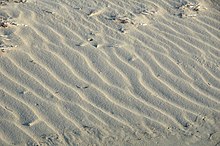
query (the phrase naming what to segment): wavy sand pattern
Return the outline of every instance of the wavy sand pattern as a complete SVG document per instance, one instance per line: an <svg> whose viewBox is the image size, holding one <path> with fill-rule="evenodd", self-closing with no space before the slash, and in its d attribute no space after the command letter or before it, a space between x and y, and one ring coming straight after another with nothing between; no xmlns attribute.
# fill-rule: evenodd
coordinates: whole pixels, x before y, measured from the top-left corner
<svg viewBox="0 0 220 146"><path fill-rule="evenodd" d="M195 144L204 141L211 145L220 145L220 10L220 3L216 0L209 1L161 0L100 0L92 1L70 0L39 0L15 1L0 0L0 16L1 20L0 33L0 115L0 145L135 145L146 145L153 140L152 145L173 135L189 145Z"/></svg>

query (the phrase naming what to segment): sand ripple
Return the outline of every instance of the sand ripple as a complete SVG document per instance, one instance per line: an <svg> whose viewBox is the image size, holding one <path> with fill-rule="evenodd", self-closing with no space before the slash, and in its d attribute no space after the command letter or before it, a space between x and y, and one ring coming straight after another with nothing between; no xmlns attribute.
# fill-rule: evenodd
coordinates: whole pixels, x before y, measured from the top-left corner
<svg viewBox="0 0 220 146"><path fill-rule="evenodd" d="M1 19L12 17L7 20L8 27L0 27L0 39L1 43L0 64L0 112L1 116L0 125L0 133L1 145L13 144L70 145L84 145L88 144L107 145L116 145L120 143L128 143L133 144L139 141L147 141L157 136L178 135L187 135L192 142L210 138L211 133L219 130L220 108L220 30L220 12L208 2L199 2L201 10L196 10L181 11L179 7L188 6L172 0L156 0L148 1L144 0L94 1L49 0L37 1L31 0L24 3L9 3L1 6ZM10 23L15 21L17 25Z"/></svg>

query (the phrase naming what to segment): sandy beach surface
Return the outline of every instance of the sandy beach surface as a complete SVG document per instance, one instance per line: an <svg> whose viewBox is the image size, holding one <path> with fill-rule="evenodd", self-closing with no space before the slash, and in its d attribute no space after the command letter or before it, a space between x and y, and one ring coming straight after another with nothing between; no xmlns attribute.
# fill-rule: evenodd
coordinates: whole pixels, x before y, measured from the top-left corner
<svg viewBox="0 0 220 146"><path fill-rule="evenodd" d="M0 0L0 146L16 145L22 146L140 146L220 146L220 0Z"/></svg>

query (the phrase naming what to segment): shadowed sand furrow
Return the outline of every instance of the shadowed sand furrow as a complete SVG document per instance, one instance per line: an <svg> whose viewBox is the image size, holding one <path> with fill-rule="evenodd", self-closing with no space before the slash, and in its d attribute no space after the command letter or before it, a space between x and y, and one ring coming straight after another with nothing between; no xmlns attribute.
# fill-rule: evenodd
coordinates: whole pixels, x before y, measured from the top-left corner
<svg viewBox="0 0 220 146"><path fill-rule="evenodd" d="M184 88L188 86L192 86L190 85L186 85L185 82L182 82L181 84L181 80L180 80L176 77L170 77L168 76L170 75L165 72L161 70L162 71L157 71L159 67L160 67L160 64L158 64L157 67L153 67L154 69L152 70L155 70L154 73L155 72L161 72L159 73L163 75L161 75L162 79L164 74L166 77L164 77L164 80L167 80L168 82L173 81L171 85L171 87L173 83L175 87L177 87L181 85L185 85L184 84L187 86L183 87ZM146 55L146 56L143 57L146 58L151 58L150 60L153 61L151 60L155 60L153 59L152 58L143 52L141 53ZM214 99L214 102L218 102L218 100L215 101ZM158 63L151 63L153 64L157 64ZM219 95L216 95L213 97L217 96ZM158 68L157 69L156 71L155 69L156 69L156 68ZM149 61L148 61L146 62L151 62ZM180 81L179 83L177 82ZM195 89L194 91L196 91Z"/></svg>
<svg viewBox="0 0 220 146"><path fill-rule="evenodd" d="M116 81L119 80L118 83L115 84L117 84L121 83L119 82L120 80L120 75L118 79L112 79L114 80L111 79L113 75L115 77L118 77L113 74L112 76L112 71L110 75L108 72L107 76L108 75L111 77L106 77L110 79L107 80L109 81L105 83L107 83L112 81ZM125 81L120 81L123 83ZM96 70L95 72L97 72ZM103 68L103 70L104 70L104 69ZM104 75L104 72L103 73ZM100 77L101 77L101 76L100 75ZM103 79L102 78L102 80L103 80ZM104 80L105 80L105 79L104 78ZM111 82L111 84L112 84L112 83Z"/></svg>
<svg viewBox="0 0 220 146"><path fill-rule="evenodd" d="M20 100L18 100L18 96L13 96L13 97L6 92L2 90L0 90L4 92L1 92L1 93L3 101L0 102L4 102L5 108L11 112L12 112L18 116L19 120L13 122L14 126L28 135L31 135L30 138L33 139L31 138L35 139L36 142L39 141L39 137L37 137L36 133L33 129L27 128L25 127L33 126L37 123L38 119L29 119L32 117L36 117L36 114L34 113L31 113L33 109L34 112L36 111L31 107L33 106L27 106L25 102ZM12 107L11 101L17 101L15 107ZM26 108L22 108L24 109L20 111L22 112L20 113L16 111L19 111L19 108L24 107L25 104ZM17 135L16 138L19 138L19 135ZM50 127L47 127L47 129L50 129ZM25 114L28 112L30 114ZM18 115L21 115L19 118ZM10 129L11 125L10 127L7 127ZM26 116L28 117L23 117ZM11 120L10 122L12 122ZM15 131L17 131L16 129Z"/></svg>
<svg viewBox="0 0 220 146"><path fill-rule="evenodd" d="M141 89L147 90L143 84L141 85L141 84L139 85L140 80L137 78L134 79L134 77L132 79L132 76L134 76L141 78L140 76L142 75L137 75L136 71L135 73L134 70L129 69L128 65L129 66L128 64L119 63L122 61L120 60L116 57L116 59L114 56L113 61L114 59L114 63L117 62L117 66L121 69L121 71L125 73L131 80L130 83L131 81L132 85L138 89L139 88L143 88ZM147 92L143 94L146 96L142 96L142 97L145 101L147 96L152 96L153 93L150 93L149 90L147 94ZM163 113L162 110L158 109L157 107L153 106L149 106L151 107L152 107L156 110L158 110L158 111ZM135 98L135 96L139 96L137 94L140 94L138 93L135 95L132 96ZM135 90L138 91L144 91L142 90ZM149 105L150 104L146 104L148 107ZM142 87L138 87L140 86L144 86ZM167 114L164 115L168 116ZM171 117L170 117L171 119L173 118ZM151 103L153 102L148 102ZM131 88L133 88L132 86ZM132 94L131 92L130 94Z"/></svg>
<svg viewBox="0 0 220 146"><path fill-rule="evenodd" d="M53 87L55 86L55 87L58 91L55 92L57 92L59 92L56 94L53 94L55 91L51 91L49 89L50 93L49 92L47 96L46 97L46 98L50 98L50 100L56 97L59 97L57 98L65 101L73 101L77 103L81 103L82 104L80 100L80 99L75 98L79 95L75 95L77 94L71 91L70 92L67 90L64 91L67 93L62 92L62 87L56 87L56 84L54 84L54 81L53 83ZM44 75L44 77L39 76L38 78L40 78L35 80L39 81L45 77L49 78L47 77L49 77L48 75ZM48 84L49 84L50 81L47 81L47 79L43 79L45 80L42 80L40 84L43 84L41 83L46 82ZM61 94L62 96L59 96L58 94L60 91ZM44 85L44 87L48 86L48 85ZM28 71L31 72L35 70L30 70L32 71ZM43 71L44 70L40 71L43 72ZM62 94L63 93L64 93L63 95ZM66 98L68 99L65 99Z"/></svg>
<svg viewBox="0 0 220 146"><path fill-rule="evenodd" d="M46 108L47 107L47 108L51 107L49 108L53 107L51 105L47 106L44 106L47 105L45 102L39 102L39 96L38 98L37 96L38 99L34 101L37 101L35 102L31 101L31 103L29 102L27 101L31 99L29 99L27 100L27 97L25 101L22 102L24 103L28 102L28 104L31 104L32 105L30 109L32 109L34 110L32 111L34 111L38 113L37 115L41 117L43 120L43 121L47 121L46 124L48 125L49 122L50 124L51 118L48 117L52 116L51 115L47 115L45 116L46 118L42 118L43 113L45 113L45 111L48 111L42 108L39 108L42 106ZM36 95L35 96L31 96L30 94L26 96L29 98L30 97L32 98L32 101L34 99ZM28 126L30 122L30 124L33 122L27 121L23 124L25 125L27 124ZM41 111L40 114L37 110L39 109ZM53 120L51 121L55 120L56 121L58 120L54 119L55 117L52 118ZM58 126L57 125L55 129L58 129L56 128L60 126ZM37 108L35 108L33 109L33 107L33 106ZM16 93L14 94L18 94L18 92ZM38 136L40 136L39 134L38 132ZM55 132L58 130L53 131ZM58 123L57 123L58 125L60 124ZM20 94L22 93L19 93L19 95ZM51 129L51 124L50 127ZM41 132L44 132L42 131L42 129ZM18 99L17 97L16 99ZM11 101L13 101L12 99ZM60 121L59 119L58 121ZM54 129L53 127L52 129ZM35 130L34 128L33 130ZM45 132L46 132L45 130L44 133ZM43 133L41 133L39 133L41 134ZM11 91L10 92L11 94ZM46 119L48 120L45 120ZM47 128L48 130L48 127Z"/></svg>
<svg viewBox="0 0 220 146"><path fill-rule="evenodd" d="M66 97L70 97L68 96L63 96ZM65 82L67 82L67 83L71 80ZM69 83L72 84L74 83ZM60 76L62 76L61 74ZM72 102L72 99L71 100ZM74 100L73 99L73 101L74 101Z"/></svg>
<svg viewBox="0 0 220 146"><path fill-rule="evenodd" d="M219 51L216 49L212 49L215 48L209 45L198 41L190 37L187 38L183 36L180 36L185 39L181 41L184 41L184 44L187 40L189 42L188 44L192 47L190 48L195 48L195 45L194 44L198 45L197 46L196 48L198 48L198 50L201 50L201 53L194 53L190 56L206 56L208 60L207 59L207 63L209 63L213 65L213 66L217 65L217 60L219 60L216 55L215 56L212 52L218 53L217 52ZM204 53L203 48L206 48L206 50L209 50L207 51L211 53ZM169 40L171 37L172 39L177 36L174 35L170 37L169 36ZM206 54L208 55L205 55ZM214 60L216 61L213 61Z"/></svg>
<svg viewBox="0 0 220 146"><path fill-rule="evenodd" d="M57 128L58 131L62 131L60 130L64 128L59 126L61 126L59 122L63 123L67 123L64 125L69 125L68 127L69 129L73 129L76 130L76 128L72 125L75 124L75 121L71 120L71 121L69 124L68 121L70 119L66 118L65 114L61 113L63 112L58 112L62 114L62 116L63 117L65 117L65 119L61 119L58 117L61 117L61 116L56 114L50 115L50 114L55 112L56 110L52 108L53 107L49 106L50 107L50 108L48 108L47 108L48 106L45 106L47 104L39 103L38 105L38 109L42 110L41 111L41 112L37 114L44 115L45 115L46 119L47 119L46 121L50 123L51 121L50 127L53 126ZM42 127L42 125L36 124L33 122L27 122L24 124L21 125L34 127L34 129L30 128L29 129L33 130L33 132L35 132L35 130L39 128L39 129L44 128L48 129L49 127ZM43 135L39 135L43 133L35 133L38 137L42 136ZM41 129L41 132L47 133L46 131L42 131ZM48 131L48 134L52 132L53 131ZM53 116L53 118L50 117ZM7 97L9 97L8 95ZM88 134L87 136L89 136ZM57 124L59 125L56 125ZM50 110L51 107L52 109L51 108Z"/></svg>
<svg viewBox="0 0 220 146"><path fill-rule="evenodd" d="M166 94L167 91L168 93L167 89L173 91L172 93L182 94L181 92L175 89L175 86L171 85L171 87L167 84L168 83L161 80L160 81L161 76L163 79L163 75L165 76L164 78L164 79L168 79L166 75L165 74L165 72L160 72L159 70L159 79L158 77L159 82L157 82L157 78L155 82L151 82L153 86L154 83L156 88L158 85L158 89L161 84L162 84L164 85L160 87L162 88L160 88L162 93L165 94ZM193 98L192 99L198 102L198 101L201 102L197 104L201 104L202 103L204 105L209 104L211 103L208 101L205 102L205 101L199 98L197 97L199 96L196 96ZM151 56L143 56L143 52L142 54L141 51L139 55L142 55L143 60L147 60L143 58L147 58L148 62L152 61L148 59L150 59L149 57ZM148 70L146 69L141 68L141 72L145 72L145 73L147 72L149 76L151 73L152 75L151 71L146 71ZM156 67L152 67L153 63L148 65L151 65L149 66L145 63L147 62L143 62L143 64L141 64L150 68L154 68ZM183 95L183 98L192 102L191 99L188 98L188 96ZM149 82L149 77L148 79L145 75L144 77L146 78L146 82ZM137 62L138 66L136 66L140 69L139 65ZM175 80L171 82L173 83L177 82L175 81ZM214 104L213 106L215 105L214 101L212 104ZM188 90L185 91L188 92ZM172 86L174 87L173 89ZM158 69L157 67L156 69ZM210 105L206 105L208 106ZM217 105L216 107L218 107ZM194 95L194 92L193 93Z"/></svg>
<svg viewBox="0 0 220 146"><path fill-rule="evenodd" d="M147 89L150 89L151 88L151 91L153 89L153 91L152 94L154 94L157 95L159 92L156 92L154 91L155 89L151 87L151 85L149 84ZM191 105L188 103L188 104L177 104L178 106L177 107L185 106L185 105ZM187 108L186 108L187 109L187 108L192 108L192 107L195 107L195 105L192 106L187 106ZM155 99L150 101L151 103L154 103L155 102ZM141 92L139 90L136 91L138 93L138 92ZM144 95L146 95L146 94L141 95L144 97ZM195 111L195 109L193 110L193 109L190 110ZM139 87L137 85L134 86ZM198 107L196 109L198 110ZM146 84L144 83L145 86ZM142 92L143 90L141 90ZM164 95L162 94L162 96ZM195 103L197 105L197 103ZM165 109L162 109L165 110ZM148 99L148 100L150 100ZM155 93L156 93L156 94ZM154 97L155 98L155 97ZM172 104L171 104L172 105ZM201 106L201 105L200 105ZM167 107L167 106L166 106Z"/></svg>
<svg viewBox="0 0 220 146"><path fill-rule="evenodd" d="M147 88L148 87L147 89L146 86L146 84L141 82L145 81L143 80L140 82L143 84L142 87L143 85L142 89L144 87L146 91L148 90L152 93L146 94L147 93L143 94L143 98L144 97L146 97L144 95L149 95L153 94L157 95L157 92L154 92L149 86L148 84ZM135 84L139 83L137 82L132 83L136 86L134 87L138 87L139 86ZM139 75L140 77L138 78L143 78L141 76L143 75ZM138 93L139 90L140 89L136 90ZM153 101L152 99L151 104ZM121 56L120 58L122 58ZM192 107L194 107L193 105ZM133 68L133 70L134 70L134 69ZM130 72L131 72L131 71L130 70ZM139 81L139 80L138 79L138 81ZM142 90L141 89L141 91L142 91ZM193 111L193 110L192 109L192 111Z"/></svg>
<svg viewBox="0 0 220 146"><path fill-rule="evenodd" d="M73 96L74 94L70 93L69 96L67 95L67 93L64 94L63 97L70 97ZM42 80L43 83L45 81L48 84L50 81L47 81L47 79ZM59 89L58 91L62 93L62 90L61 91L59 87L56 87L57 89ZM56 95L52 95L50 97L58 97ZM44 77L41 77L39 79L36 80L41 80L42 78L44 78ZM76 100L71 99L71 101L75 101L76 102ZM48 77L48 75L45 75L45 78L47 76ZM34 70L29 71L30 72L34 71ZM62 97L59 97L60 100ZM43 70L41 72L44 71ZM67 80L66 82L68 82ZM55 84L53 86L55 86ZM65 92L67 92L66 90ZM22 67L22 64L21 64ZM76 87L74 86L74 87ZM54 92L56 92L54 91ZM54 83L54 82L53 82ZM52 92L51 93L52 93ZM48 96L49 97L49 96Z"/></svg>
<svg viewBox="0 0 220 146"><path fill-rule="evenodd" d="M217 143L218 137L220 114L220 53L219 34L220 14L215 0L205 1L191 0L187 1L165 0L103 0L89 1L72 0L37 1L32 0L28 1L0 1L0 8L0 123L0 145L142 145L149 144L156 145L155 140L160 140L171 135L175 135L189 145L209 139L209 142Z"/></svg>
<svg viewBox="0 0 220 146"><path fill-rule="evenodd" d="M13 98L17 100L11 100L14 101L18 100L17 101L29 107L28 108L28 109L24 109L26 110L30 109L33 110L34 114L30 115L27 116L33 116L31 117L37 116L42 120L48 118L44 118L47 116L42 116L41 112L39 112L38 109L41 111L43 109L40 109L36 106L40 105L38 103L43 103L38 101L38 102L36 105L36 101L34 104L33 101L32 101L31 105L28 101L29 105L26 104L27 100L25 101L22 99L18 99L19 95L16 95L17 93L13 94L15 95L10 95L12 94L12 91L8 92L4 90L1 90L2 96L3 97L5 97L5 103L3 104L6 104L6 102L10 102L8 103L7 103L9 107L6 108L10 110L11 111L13 110L10 108L14 108L9 106L12 104L8 104L12 102L8 100L11 99L8 97L14 97L16 98ZM22 122L18 122L24 126L31 126L32 123L35 123L36 120L28 120L28 118L25 118L20 120L25 120ZM56 131L53 127L52 129L52 124L47 124L49 123L47 120L46 124L48 129L53 130L53 132L57 132ZM51 105L47 105L47 107L51 107ZM36 97L34 96L30 96L29 94L29 97ZM46 105L45 102L44 105ZM16 109L15 112L17 109L16 107ZM23 118L22 116L21 118Z"/></svg>
<svg viewBox="0 0 220 146"><path fill-rule="evenodd" d="M32 136L30 136L25 132L16 126L15 124L11 123L8 121L1 120L0 122L1 128L1 132L4 128L5 126L8 130L9 129L11 130L4 131L5 136L7 140L7 141L11 141L13 143L18 143L23 139L25 139L27 141L32 140L31 137ZM18 136L19 135L21 136Z"/></svg>
<svg viewBox="0 0 220 146"><path fill-rule="evenodd" d="M182 64L183 61L178 60L176 59L178 64ZM190 58L189 57L189 59L190 59Z"/></svg>
<svg viewBox="0 0 220 146"><path fill-rule="evenodd" d="M43 74L39 74L39 75L37 74L35 75L38 75L38 79L36 80L41 80L43 83L44 81L47 85L45 86L52 86L58 90L54 93L58 93L57 94L59 93L59 97L58 98L62 100L62 101L66 101L67 100L61 98L66 96L65 95L67 96L67 94L62 95L62 93L65 93L62 91L63 89L62 85L65 85L63 86L67 88L65 89L71 88L68 85L64 84L59 85L56 83L55 85L53 81L53 83L50 83L51 80L55 80L59 79L55 76L55 77L51 79L52 78L49 78L51 74L52 73L45 74L45 73L49 71L47 71L40 69L37 70L40 70L40 72L44 73ZM73 89L74 92L71 92L70 91L70 95L76 95L75 91ZM29 70L28 67L26 70L30 72L33 72L31 71L36 72L33 68L33 70ZM55 95L51 95L51 98L57 97L56 95L54 96ZM76 103L76 101L80 102L79 98L78 100L75 100ZM35 68L36 70L37 68L36 67L37 64L35 64ZM22 63L19 65L22 66ZM46 77L48 78L43 78ZM44 79L42 80L40 79ZM49 99L49 96L48 97Z"/></svg>
<svg viewBox="0 0 220 146"><path fill-rule="evenodd" d="M34 102L32 101L29 101L33 104L31 105L38 106L40 104L39 101L40 100L36 100ZM32 99L33 100L33 96L31 99L29 99L30 97L30 95L24 94L27 95L28 98L25 98L26 102L29 100L30 100ZM115 120L114 122L111 122L115 124L116 124ZM97 112L101 114L101 113L96 110L96 112ZM110 121L111 121L111 119L107 119ZM107 117L103 118L106 119L106 118ZM87 107L89 106L88 104ZM91 108L90 110L92 111ZM6 87L7 87L7 86L6 85ZM30 92L30 89L29 90ZM24 99L24 96L23 97ZM49 105L49 107L50 107L50 106ZM102 117L103 117L103 116L102 115ZM110 123L109 122L109 124L110 124Z"/></svg>
<svg viewBox="0 0 220 146"><path fill-rule="evenodd" d="M150 97L155 94L156 95L157 93L153 91L150 87L143 83L143 81L142 76L140 70L137 74L135 71L135 68L132 67L128 64L120 59L121 58L123 57L118 57L119 56L115 54L116 56L116 58L114 58L115 62L117 59L117 67L118 65L120 69L124 72L130 77L132 85L133 85L132 90L133 90L137 89L139 90L136 90L136 93L141 95L142 98L148 101L149 99L150 103L154 103L154 100L150 100ZM136 76L135 78L131 78L131 77L135 75ZM146 95L149 95L148 99L147 97L146 99ZM157 106L157 102L155 102L156 107ZM142 95L141 92L142 92L144 91L144 92ZM145 90L141 90L141 88L143 89ZM140 91L139 89L137 88L140 88ZM159 99L158 102L160 101ZM153 98L155 98L154 96Z"/></svg>
<svg viewBox="0 0 220 146"><path fill-rule="evenodd" d="M214 51L217 47L217 44L214 43L218 43L219 39L219 37L215 37L212 33L207 32L204 28L200 28L196 27L197 25L197 23L188 21L189 25L185 25L181 22L183 21L178 21L171 23L166 19L163 19L162 23L168 26L165 28L170 28L168 29L172 30L172 34L176 35L176 33L182 37L187 36L193 39L195 39L201 43L199 43L195 45L200 45L202 43L210 45L210 46L215 45L212 49L214 49ZM214 42L210 42L208 40L210 37L215 40ZM185 31L183 32L180 30L184 28ZM203 39L205 41L201 41L198 39ZM196 43L193 41L191 41L191 43ZM192 37L193 34L197 34L195 35ZM179 28L177 29L172 29L174 28ZM166 32L165 30L164 32ZM195 38L199 38L197 39ZM207 43L211 43L209 44Z"/></svg>

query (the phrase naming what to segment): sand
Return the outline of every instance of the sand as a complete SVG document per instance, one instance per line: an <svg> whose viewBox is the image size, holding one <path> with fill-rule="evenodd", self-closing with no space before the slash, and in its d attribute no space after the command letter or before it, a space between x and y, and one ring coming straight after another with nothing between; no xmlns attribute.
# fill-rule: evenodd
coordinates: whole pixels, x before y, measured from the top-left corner
<svg viewBox="0 0 220 146"><path fill-rule="evenodd" d="M149 146L220 146L220 0L82 0L0 0L0 118L0 145L4 146L11 145L31 145L85 146L89 145L112 146L132 145Z"/></svg>

